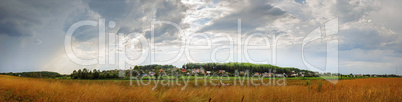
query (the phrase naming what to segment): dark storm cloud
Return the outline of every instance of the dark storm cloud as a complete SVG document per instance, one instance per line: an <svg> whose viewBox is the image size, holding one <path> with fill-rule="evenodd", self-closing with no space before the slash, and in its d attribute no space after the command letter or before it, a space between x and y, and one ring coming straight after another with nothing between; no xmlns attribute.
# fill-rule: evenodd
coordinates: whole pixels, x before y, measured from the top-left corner
<svg viewBox="0 0 402 102"><path fill-rule="evenodd" d="M91 11L87 9L78 9L80 10L75 10L75 11L70 13L66 19L64 21L64 27L63 29L66 33L70 27L75 23L79 22L80 21L89 20L98 22L99 19L95 19L94 16L97 16L93 13L90 13ZM93 38L98 37L98 26L90 26L86 25L88 26L83 26L78 28L74 30L73 35L74 39L75 37L77 41L85 41Z"/></svg>
<svg viewBox="0 0 402 102"><path fill-rule="evenodd" d="M43 24L43 20L42 19L47 17L51 17L63 12L67 11L69 8L74 7L73 3L75 3L76 2L62 1L31 1L9 0L5 0L0 3L0 34L4 34L10 36L31 36L33 33L35 28L36 29Z"/></svg>
<svg viewBox="0 0 402 102"><path fill-rule="evenodd" d="M392 50L397 52L402 53L402 47L400 47L401 43L399 42L394 42L398 40L399 36L397 35L384 34L376 30L368 29L349 29L347 30L341 30L339 33L341 37L342 43L339 47L340 47L340 50L350 50L354 49L371 50L379 50L377 49L386 50Z"/></svg>
<svg viewBox="0 0 402 102"><path fill-rule="evenodd" d="M64 30L67 31L70 26L75 23L79 21L86 20L91 20L96 21L101 18L105 19L106 31L110 30L107 25L109 21L115 21L117 25L115 29L117 34L141 33L148 39L151 37L149 28L151 27L151 23L153 20L158 21L168 21L174 23L178 25L183 29L189 28L188 24L183 23L183 19L185 18L185 13L188 8L182 2L160 1L151 1L147 0L129 1L122 0L114 1L103 1L91 0L83 2L87 4L88 8L80 11L72 12L68 18L65 22L65 26ZM165 40L177 40L179 35L178 30L173 26L168 24L164 24L160 25L156 24L154 31L154 37L159 40L154 40L157 42L161 42ZM75 31L73 35L78 41L85 41L97 37L98 35L97 27L82 27L83 29L80 28ZM95 17L97 13L101 17Z"/></svg>
<svg viewBox="0 0 402 102"><path fill-rule="evenodd" d="M155 42L157 43L165 41L172 41L178 39L178 35L177 34L179 33L175 26L165 24L165 25L160 26L156 26L154 31L154 35L153 37L155 38ZM151 31L147 31L145 34L145 37L148 38L152 38L152 36Z"/></svg>
<svg viewBox="0 0 402 102"><path fill-rule="evenodd" d="M183 19L186 17L185 13L188 9L188 7L181 2L164 1L150 2L152 1L143 0L145 1L135 2L137 3L141 3L141 6L139 6L132 9L136 10L135 13L130 13L129 17L133 16L135 18L139 19L144 17L151 18L156 21L166 21L179 25L181 29L184 29L189 28L189 24L187 24L183 23ZM171 41L179 39L179 30L175 27L172 25L163 23L161 24L155 24L154 27L154 32L155 42L158 43L165 41ZM134 25L128 25L122 26L122 27L119 31L119 33L138 32L143 33L145 37L149 39L152 37L151 34L151 30L147 30L150 28L143 28L146 27L150 27L151 25L151 21L153 20L150 20L146 22L142 21L130 21L138 24Z"/></svg>
<svg viewBox="0 0 402 102"><path fill-rule="evenodd" d="M376 48L380 46L381 42L383 42L384 38L381 37L376 30L365 30L353 29L349 29L351 30L346 30L338 32L341 34L343 42L345 43L340 46L341 51L342 50L349 50L357 48L364 49L372 49Z"/></svg>
<svg viewBox="0 0 402 102"><path fill-rule="evenodd" d="M271 23L277 19L282 17L286 17L286 12L278 8L277 8L270 4L266 1L263 1L259 0L261 1L251 2L240 2L240 3L245 5L242 7L236 6L235 11L228 15L221 18L216 19L212 20L212 24L204 27L198 32L213 31L237 31L237 25L238 19L241 19L242 23L242 30L247 31L253 30L257 28Z"/></svg>
<svg viewBox="0 0 402 102"><path fill-rule="evenodd" d="M124 0L116 0L110 1L112 0L90 0L88 3L89 8L90 8L94 11L98 13L103 17L106 19L118 19L126 15L130 12L132 5L133 2L131 2Z"/></svg>
<svg viewBox="0 0 402 102"><path fill-rule="evenodd" d="M181 29L184 29L189 28L189 25L183 23L183 19L185 18L185 14L184 14L188 9L189 8L180 2L173 2L163 1L163 2L156 6L156 8L155 19L159 21L168 21L173 23L179 25ZM179 38L179 34L181 33L177 28L172 25L167 24L164 24L160 25L155 25L154 33L155 41L156 43L166 41L171 41L176 40ZM148 31L145 33L145 37L150 38L151 38L151 33L152 32Z"/></svg>
<svg viewBox="0 0 402 102"><path fill-rule="evenodd" d="M30 28L38 25L42 23L37 19L33 17L31 12L14 12L13 10L19 8L15 8L8 6L1 6L0 9L0 34L4 34L10 36L29 36L31 35L33 31Z"/></svg>
<svg viewBox="0 0 402 102"><path fill-rule="evenodd" d="M357 0L329 2L298 0L295 7L283 1L255 0L231 0L227 2L220 0L213 0L213 3L193 2L183 2L175 0L120 0L116 1L74 0L57 1L45 0L1 0L0 5L0 72L30 71L51 70L66 73L71 73L73 69L81 68L66 57L64 45L65 33L71 25L79 21L88 20L97 21L105 18L106 33L136 33L143 34L147 39L151 39L151 21L169 21L178 25L184 30L190 28L188 32L193 33L192 31L199 29L199 25L210 24L199 30L199 32L206 32L212 36L219 35L214 32L237 32L237 19L242 19L242 31L249 33L255 32L271 34L289 33L284 30L298 31L297 26L305 33L320 25L313 22L320 22L328 17L338 17L340 22L339 41L339 60L342 65L366 71L378 71L366 68L375 65L390 67L400 66L402 51L401 23L400 1L394 0L375 2ZM74 33L75 45L80 45L74 48L75 54L84 55L78 57L89 58L97 54L91 54L91 49L97 46L98 26L84 26L77 29ZM155 25L154 38L158 46L170 48L165 52L173 52L178 50L168 45L179 44L180 33L174 26L167 24ZM294 57L299 57L300 46L296 44L290 45L291 49L278 49L278 57L281 53L286 57L279 57L278 65L281 59L287 65L298 67L304 67L299 59ZM325 53L320 53L321 50L314 49L318 54L313 59L325 58ZM117 26L113 29L108 28L108 21L115 21ZM225 39L221 41L217 38L216 45L229 45ZM203 14L191 13L199 10L210 14ZM187 16L186 22L199 22L201 23L188 24L183 21ZM162 57L174 55L169 53L162 53ZM255 54L263 59L260 55L268 55L265 52ZM349 61L355 61L360 63L348 65ZM272 25L273 22L283 24L283 26ZM256 28L268 28L257 32ZM209 51L196 55L208 55ZM292 40L290 35L289 39L280 39L285 41ZM291 18L291 22L286 22L287 18ZM294 34L296 38L303 34ZM187 63L184 60L177 63ZM222 18L221 14L227 14ZM187 12L193 10L194 5L195 11ZM226 50L221 53L228 53ZM325 42L322 47L325 48Z"/></svg>
<svg viewBox="0 0 402 102"><path fill-rule="evenodd" d="M79 5L81 1L62 1L40 0L2 0L0 4L0 57L0 72L9 71L32 71L39 70L43 66L43 62L54 56L52 56L62 45L63 32L62 31L63 27L62 26L65 16L72 9Z"/></svg>

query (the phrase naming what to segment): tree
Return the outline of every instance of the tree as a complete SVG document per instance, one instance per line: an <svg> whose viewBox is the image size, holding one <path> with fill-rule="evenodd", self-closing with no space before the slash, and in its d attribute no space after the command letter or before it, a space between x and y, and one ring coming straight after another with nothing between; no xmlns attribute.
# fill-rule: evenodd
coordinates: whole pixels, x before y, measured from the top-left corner
<svg viewBox="0 0 402 102"><path fill-rule="evenodd" d="M112 78L118 78L119 76L119 71L113 71L113 75Z"/></svg>
<svg viewBox="0 0 402 102"><path fill-rule="evenodd" d="M32 72L30 75L30 77L37 77L36 72ZM12 74L11 72L10 76Z"/></svg>
<svg viewBox="0 0 402 102"><path fill-rule="evenodd" d="M83 74L82 78L84 79L88 79L88 73L89 75L88 69L84 68L82 72Z"/></svg>
<svg viewBox="0 0 402 102"><path fill-rule="evenodd" d="M107 79L111 78L111 77L110 73L106 73L105 78Z"/></svg>
<svg viewBox="0 0 402 102"><path fill-rule="evenodd" d="M162 67L158 66L156 68L155 66L154 73L155 71L154 75L157 80L159 77L160 71L158 70Z"/></svg>
<svg viewBox="0 0 402 102"><path fill-rule="evenodd" d="M138 76L138 77L142 77L142 74L144 73L140 68L139 66L136 66L134 68L135 71L137 71L137 72L133 72L133 76ZM139 75L136 75L139 74ZM138 72L138 73L137 72Z"/></svg>
<svg viewBox="0 0 402 102"><path fill-rule="evenodd" d="M99 79L99 71L95 69L93 71L93 79Z"/></svg>
<svg viewBox="0 0 402 102"><path fill-rule="evenodd" d="M78 77L78 75L76 74L78 74L76 70L75 69L71 75L72 80L73 79L77 79Z"/></svg>
<svg viewBox="0 0 402 102"><path fill-rule="evenodd" d="M82 79L82 75L83 77L81 69L79 69L78 72L78 79Z"/></svg>
<svg viewBox="0 0 402 102"><path fill-rule="evenodd" d="M88 74L87 79L93 79L93 72L90 70Z"/></svg>

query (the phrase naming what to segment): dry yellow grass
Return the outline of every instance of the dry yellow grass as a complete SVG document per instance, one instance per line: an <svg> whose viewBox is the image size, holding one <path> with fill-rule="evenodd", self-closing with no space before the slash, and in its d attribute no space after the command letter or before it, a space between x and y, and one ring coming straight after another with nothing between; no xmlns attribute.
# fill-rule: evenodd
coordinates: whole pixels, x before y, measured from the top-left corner
<svg viewBox="0 0 402 102"><path fill-rule="evenodd" d="M152 85L148 86L127 86L129 85L128 81L101 81L79 80L64 80L44 79L26 78L0 75L0 101L85 101L207 101L222 102L220 101L240 102L244 96L244 101L311 101L315 102L330 101L349 101L360 102L365 101L388 102L398 102L402 101L402 78L381 78L363 79L341 80L336 84L331 84L325 81L318 80L309 80L310 85L305 85L306 80L287 80L287 86L226 86L222 87L206 86L190 86L183 90L179 86L167 87L159 87L152 91ZM318 89L318 85L319 81L323 82L321 91Z"/></svg>

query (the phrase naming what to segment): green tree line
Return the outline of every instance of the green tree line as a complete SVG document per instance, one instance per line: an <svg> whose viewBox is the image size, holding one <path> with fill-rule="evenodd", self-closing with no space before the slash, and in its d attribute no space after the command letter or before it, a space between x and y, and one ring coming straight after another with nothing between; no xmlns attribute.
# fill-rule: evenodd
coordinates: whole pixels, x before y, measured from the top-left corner
<svg viewBox="0 0 402 102"><path fill-rule="evenodd" d="M12 73L13 72L5 73L0 73L2 75L8 75L19 76L26 77L41 78L49 78L62 77L62 75L56 72L42 71L38 71L40 72L26 72Z"/></svg>
<svg viewBox="0 0 402 102"><path fill-rule="evenodd" d="M285 73L289 74L294 72L291 71L293 71L296 73L302 72L309 73L307 72L313 73L313 71L305 70L300 69L291 67L281 67L273 65L267 64L262 64L244 63L234 62L230 62L228 63L188 63L183 65L182 68L191 69L203 68L204 69L208 71L214 71L225 70L226 72L233 73L235 72L235 70L241 71L245 71L247 70L251 73L257 73L255 72L262 73L266 72L277 73Z"/></svg>
<svg viewBox="0 0 402 102"><path fill-rule="evenodd" d="M76 70L73 71L71 75L70 75L72 79L106 79L119 78L119 76L117 75L119 75L118 71L102 71L102 72L99 70L95 69L91 70L84 68L83 70L79 69L78 71Z"/></svg>

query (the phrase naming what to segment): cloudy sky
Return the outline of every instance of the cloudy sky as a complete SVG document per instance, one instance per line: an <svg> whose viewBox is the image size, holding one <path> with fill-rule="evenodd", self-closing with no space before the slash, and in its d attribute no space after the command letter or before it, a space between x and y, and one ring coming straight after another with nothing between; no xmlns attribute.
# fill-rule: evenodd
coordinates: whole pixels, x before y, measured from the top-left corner
<svg viewBox="0 0 402 102"><path fill-rule="evenodd" d="M66 74L80 68L99 69L104 70L108 69L125 68L135 65L160 64L172 64L179 67L184 63L193 62L246 62L272 64L285 67L294 67L326 72L337 72L345 74L355 73L372 74L395 74L398 69L402 72L402 28L402 8L400 0L293 0L254 0L250 1L242 0L160 0L156 1L150 0L115 0L111 1L97 0L66 0L62 1L42 0L29 1L25 0L3 0L0 4L0 72L45 71L54 71ZM71 46L66 45L67 32L73 25L83 21L95 22L95 25L85 25L73 30L70 42ZM82 60L95 60L95 64L85 65L69 57L68 47L72 49L73 55ZM304 43L308 37L315 34L317 39ZM334 49L339 54L335 56L327 54ZM104 27L105 35L99 34L99 28ZM106 39L103 45L99 42L102 37ZM107 51L105 53L99 52L99 48ZM115 43L109 38L118 38ZM330 35L328 31L336 32Z"/></svg>

